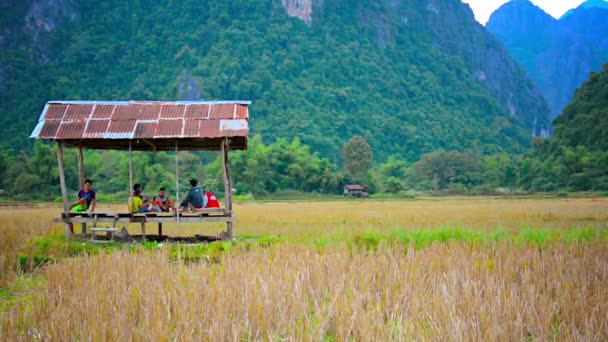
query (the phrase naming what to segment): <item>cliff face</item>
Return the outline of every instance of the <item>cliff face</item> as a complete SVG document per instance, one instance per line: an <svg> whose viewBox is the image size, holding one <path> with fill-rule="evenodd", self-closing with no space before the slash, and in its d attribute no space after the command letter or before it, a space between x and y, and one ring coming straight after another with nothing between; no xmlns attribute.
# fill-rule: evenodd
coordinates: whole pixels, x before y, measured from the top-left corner
<svg viewBox="0 0 608 342"><path fill-rule="evenodd" d="M285 6L288 15L294 17L304 20L306 23L310 23L312 19L312 0L282 0L283 6Z"/></svg>
<svg viewBox="0 0 608 342"><path fill-rule="evenodd" d="M591 71L598 71L608 59L608 9L593 6L589 3L585 3L560 19L556 20L528 1L517 0L506 3L492 15L486 28L500 39L513 56L526 70L549 103L551 110L551 118L557 116L571 99L575 91L587 78Z"/></svg>
<svg viewBox="0 0 608 342"><path fill-rule="evenodd" d="M433 45L446 53L459 57L465 65L471 78L490 92L491 96L495 99L515 117L527 127L533 136L542 136L548 134L548 107L540 92L517 63L510 56L508 52L497 40L475 21L472 12L468 6L456 1L445 1L433 0L428 3L435 10L430 12L426 22L432 33Z"/></svg>
<svg viewBox="0 0 608 342"><path fill-rule="evenodd" d="M395 37L404 31L416 31L418 40L425 40L431 47L456 58L466 66L469 77L488 91L494 99L525 126L533 136L547 135L550 126L548 118L549 110L546 102L537 88L520 67L509 55L508 51L497 40L475 21L472 12L468 6L456 0L391 0L387 5L375 4L366 6L362 3L353 3L353 8L358 14L360 26L372 28L378 47L385 49L389 44L397 48L408 48L395 42ZM297 15L293 13L310 13L313 4L309 1L299 0L283 0L288 13L309 22L310 17Z"/></svg>
<svg viewBox="0 0 608 342"><path fill-rule="evenodd" d="M281 0L282 4L285 8L288 15L292 17L296 17L301 19L309 25L313 21L315 14L316 16L315 10L321 9L325 4L325 0Z"/></svg>
<svg viewBox="0 0 608 342"><path fill-rule="evenodd" d="M3 5L0 9L9 12L14 18L10 21L2 21L0 28L0 47L10 50L13 49L32 49L30 56L32 62L47 64L52 57L53 51L52 35L58 27L64 23L72 22L78 19L77 12L68 0L25 0L13 6Z"/></svg>
<svg viewBox="0 0 608 342"><path fill-rule="evenodd" d="M201 88L199 82L184 70L180 74L178 79L177 86L177 99L181 101L201 101L203 100Z"/></svg>

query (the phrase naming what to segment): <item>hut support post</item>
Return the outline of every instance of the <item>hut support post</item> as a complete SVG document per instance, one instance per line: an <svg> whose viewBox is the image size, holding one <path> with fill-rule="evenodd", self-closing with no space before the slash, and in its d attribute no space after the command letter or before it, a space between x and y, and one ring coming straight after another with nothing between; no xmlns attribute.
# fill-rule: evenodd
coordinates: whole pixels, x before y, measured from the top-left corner
<svg viewBox="0 0 608 342"><path fill-rule="evenodd" d="M78 168L79 184L80 190L84 188L84 165L83 149L81 145L78 149Z"/></svg>
<svg viewBox="0 0 608 342"><path fill-rule="evenodd" d="M65 217L68 218L69 211L68 206L68 197L66 184L65 177L63 159L63 151L62 144L58 141L57 155L58 169L61 191ZM64 227L64 232L66 237L70 238L73 232L73 225L70 223L66 223Z"/></svg>
<svg viewBox="0 0 608 342"><path fill-rule="evenodd" d="M141 222L140 224L142 233L142 241L145 241L146 239L146 233L145 226L145 222Z"/></svg>
<svg viewBox="0 0 608 342"><path fill-rule="evenodd" d="M232 218L232 189L230 181L230 177L228 163L229 162L228 157L229 147L228 138L226 138L221 142L222 166L222 170L224 183L225 203L225 207L227 211L227 216ZM233 238L233 224L230 220L227 224L227 229L226 236L229 240Z"/></svg>
<svg viewBox="0 0 608 342"><path fill-rule="evenodd" d="M129 194L133 189L133 179L132 160L132 142L133 141L129 140L129 150L128 154L129 164Z"/></svg>
<svg viewBox="0 0 608 342"><path fill-rule="evenodd" d="M84 161L83 150L82 146L79 146L77 155L78 159L78 167L79 187L80 189L84 189ZM81 232L82 234L86 234L86 223L81 223Z"/></svg>
<svg viewBox="0 0 608 342"><path fill-rule="evenodd" d="M175 172L176 186L175 190L176 192L175 203L180 203L181 203L181 201L179 197L179 170L178 149L178 144L176 141L175 146ZM180 216L179 210L176 214L176 218L177 228L179 228ZM175 206L177 210L181 207L177 204Z"/></svg>

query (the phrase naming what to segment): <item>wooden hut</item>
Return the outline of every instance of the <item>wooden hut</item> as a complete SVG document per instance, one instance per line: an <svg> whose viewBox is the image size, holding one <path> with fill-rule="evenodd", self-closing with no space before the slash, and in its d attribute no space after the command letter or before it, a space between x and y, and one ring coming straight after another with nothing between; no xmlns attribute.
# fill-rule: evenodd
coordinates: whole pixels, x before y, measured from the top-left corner
<svg viewBox="0 0 608 342"><path fill-rule="evenodd" d="M368 197L369 195L365 190L365 189L362 185L356 184L349 184L344 186L344 196L359 197Z"/></svg>
<svg viewBox="0 0 608 342"><path fill-rule="evenodd" d="M225 237L232 238L234 217L232 207L230 172L228 166L228 151L233 150L243 150L247 148L248 134L248 109L249 101L149 102L137 101L49 101L45 106L30 138L56 141L58 145L57 156L59 175L64 213L54 221L65 223L66 235L71 235L73 223L81 223L85 234L87 224L92 224L93 228L91 233L94 237L97 222L124 223L141 223L142 234L145 238L145 224L149 222L158 223L160 236L163 222L226 222L227 226ZM222 159L222 167L225 195L225 207L221 209L207 209L193 213L147 214L136 214L116 212L70 213L68 209L68 195L65 179L63 159L63 147L76 148L78 153L78 171L80 188L84 185L84 149L97 149L124 150L129 151L129 192L133 184L131 155L133 151L174 151L176 167L176 201L179 200L179 191L178 152L183 150L194 151L201 150L220 151Z"/></svg>

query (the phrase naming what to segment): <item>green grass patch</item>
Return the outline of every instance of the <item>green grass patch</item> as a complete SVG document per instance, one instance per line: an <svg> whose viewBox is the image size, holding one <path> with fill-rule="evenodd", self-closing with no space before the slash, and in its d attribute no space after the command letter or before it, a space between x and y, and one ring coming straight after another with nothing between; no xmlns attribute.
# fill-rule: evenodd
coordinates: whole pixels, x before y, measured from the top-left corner
<svg viewBox="0 0 608 342"><path fill-rule="evenodd" d="M455 228L445 227L436 229L416 230L409 231L405 230L397 230L389 234L385 234L369 231L362 234L356 234L345 240L347 246L359 248L368 251L376 251L381 244L398 242L418 249L423 248L435 243L449 244L453 242L462 242L470 244L493 244L503 241L511 243L528 244L541 248L545 247L550 244L559 243L569 244L574 243L589 243L595 241L606 241L608 237L608 226L604 228L574 228L567 230L535 229L525 228L517 233L508 232L501 228L494 231L486 232L474 231L461 228ZM325 238L314 239L314 245L325 248L333 240Z"/></svg>
<svg viewBox="0 0 608 342"><path fill-rule="evenodd" d="M33 296L36 294L35 288L45 283L45 279L39 275L21 275L14 280L6 289L0 290L0 313L5 311L19 303L24 303L30 306L33 300Z"/></svg>
<svg viewBox="0 0 608 342"><path fill-rule="evenodd" d="M388 236L388 240L394 241L398 241L404 244L410 244L417 248L422 248L436 242L447 244L454 241L462 241L472 243L478 243L486 241L495 240L495 237L485 233L458 228L452 228L444 227L437 229L406 231L396 231Z"/></svg>

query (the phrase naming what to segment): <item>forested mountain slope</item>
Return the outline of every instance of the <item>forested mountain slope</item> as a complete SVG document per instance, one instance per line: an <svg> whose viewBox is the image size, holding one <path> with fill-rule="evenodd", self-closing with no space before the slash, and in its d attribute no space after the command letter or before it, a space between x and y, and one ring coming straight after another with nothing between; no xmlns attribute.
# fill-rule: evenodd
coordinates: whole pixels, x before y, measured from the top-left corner
<svg viewBox="0 0 608 342"><path fill-rule="evenodd" d="M604 64L602 72L591 74L586 82L577 90L571 103L566 106L562 114L554 120L555 130L555 135L548 139L537 142L530 160L536 164L537 173L533 177L537 183L546 185L549 190L561 189L584 190L608 190L608 64Z"/></svg>
<svg viewBox="0 0 608 342"><path fill-rule="evenodd" d="M334 0L244 0L234 1L204 0L73 1L28 0L0 5L0 116L5 135L2 144L17 150L31 145L27 138L45 101L50 99L123 100L240 99L253 101L250 111L252 133L260 133L266 141L295 136L323 156L339 162L341 146L354 135L362 135L371 145L376 159L383 160L391 154L413 162L425 153L436 150L473 150L487 153L524 151L534 134L541 134L547 127L548 107L540 94L498 41L475 21L469 7L456 0Z"/></svg>

